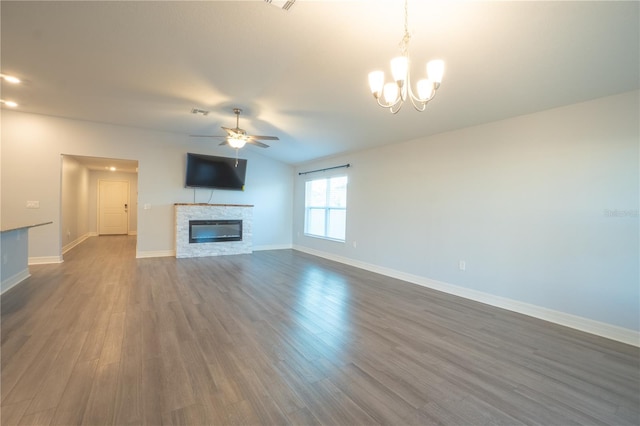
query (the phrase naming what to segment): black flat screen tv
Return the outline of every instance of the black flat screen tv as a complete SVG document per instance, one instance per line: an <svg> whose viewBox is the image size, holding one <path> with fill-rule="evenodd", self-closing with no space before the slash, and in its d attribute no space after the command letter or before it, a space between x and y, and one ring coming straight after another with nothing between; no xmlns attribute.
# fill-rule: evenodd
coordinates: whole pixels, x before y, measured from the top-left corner
<svg viewBox="0 0 640 426"><path fill-rule="evenodd" d="M219 189L226 190L244 190L247 160L224 157L210 156L201 154L187 153L186 178L186 187Z"/></svg>

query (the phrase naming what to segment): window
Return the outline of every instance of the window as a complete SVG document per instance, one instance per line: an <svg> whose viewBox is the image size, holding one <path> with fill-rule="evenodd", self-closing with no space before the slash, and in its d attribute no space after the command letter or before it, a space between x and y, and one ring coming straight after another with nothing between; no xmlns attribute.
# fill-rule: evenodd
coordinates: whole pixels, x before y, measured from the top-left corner
<svg viewBox="0 0 640 426"><path fill-rule="evenodd" d="M346 224L347 175L336 177L319 179L306 182L305 191L305 234L345 242Z"/></svg>

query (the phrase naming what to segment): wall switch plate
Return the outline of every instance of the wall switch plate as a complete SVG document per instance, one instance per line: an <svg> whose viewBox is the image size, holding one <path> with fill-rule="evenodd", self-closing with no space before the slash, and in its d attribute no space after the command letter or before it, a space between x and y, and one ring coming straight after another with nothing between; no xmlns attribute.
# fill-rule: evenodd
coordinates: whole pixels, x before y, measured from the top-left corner
<svg viewBox="0 0 640 426"><path fill-rule="evenodd" d="M459 263L459 270L461 271L465 271L466 269L466 262L464 260L460 260Z"/></svg>
<svg viewBox="0 0 640 426"><path fill-rule="evenodd" d="M35 209L39 208L39 201L27 201L26 204L26 208Z"/></svg>
<svg viewBox="0 0 640 426"><path fill-rule="evenodd" d="M143 208L145 209L143 210L147 210L151 209L151 204L147 203L145 203Z"/></svg>

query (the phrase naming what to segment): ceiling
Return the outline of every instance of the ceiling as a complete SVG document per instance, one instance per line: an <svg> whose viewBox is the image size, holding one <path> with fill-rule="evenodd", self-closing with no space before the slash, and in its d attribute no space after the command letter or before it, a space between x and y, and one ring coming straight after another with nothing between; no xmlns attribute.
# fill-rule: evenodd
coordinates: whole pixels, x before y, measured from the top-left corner
<svg viewBox="0 0 640 426"><path fill-rule="evenodd" d="M21 111L178 133L176 143L187 141L190 134L225 135L220 126L235 127L234 107L244 108L239 125L251 134L279 136L269 149L245 148L291 164L402 141L605 96L640 88L639 67L639 2L518 1L504 2L409 0L409 25L412 33L411 52L413 76L423 75L426 61L439 57L446 62L445 76L437 97L422 114L406 106L395 116L377 106L368 89L367 73L380 68L389 76L389 60L398 54L398 44L403 32L403 1L397 0L325 1L298 0L288 12L261 0L243 1L14 2L1 0L1 73L18 76L25 81L17 86L2 82L2 99L17 101ZM190 114L193 107L211 111L207 116ZM198 138L203 144L216 142Z"/></svg>

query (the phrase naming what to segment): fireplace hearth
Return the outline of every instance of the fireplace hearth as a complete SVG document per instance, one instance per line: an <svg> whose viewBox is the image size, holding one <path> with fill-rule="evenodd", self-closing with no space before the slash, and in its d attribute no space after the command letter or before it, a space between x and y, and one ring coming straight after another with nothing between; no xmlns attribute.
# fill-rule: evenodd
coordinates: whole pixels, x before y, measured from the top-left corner
<svg viewBox="0 0 640 426"><path fill-rule="evenodd" d="M189 244L200 243L222 242L237 241L242 241L242 220L189 220Z"/></svg>

